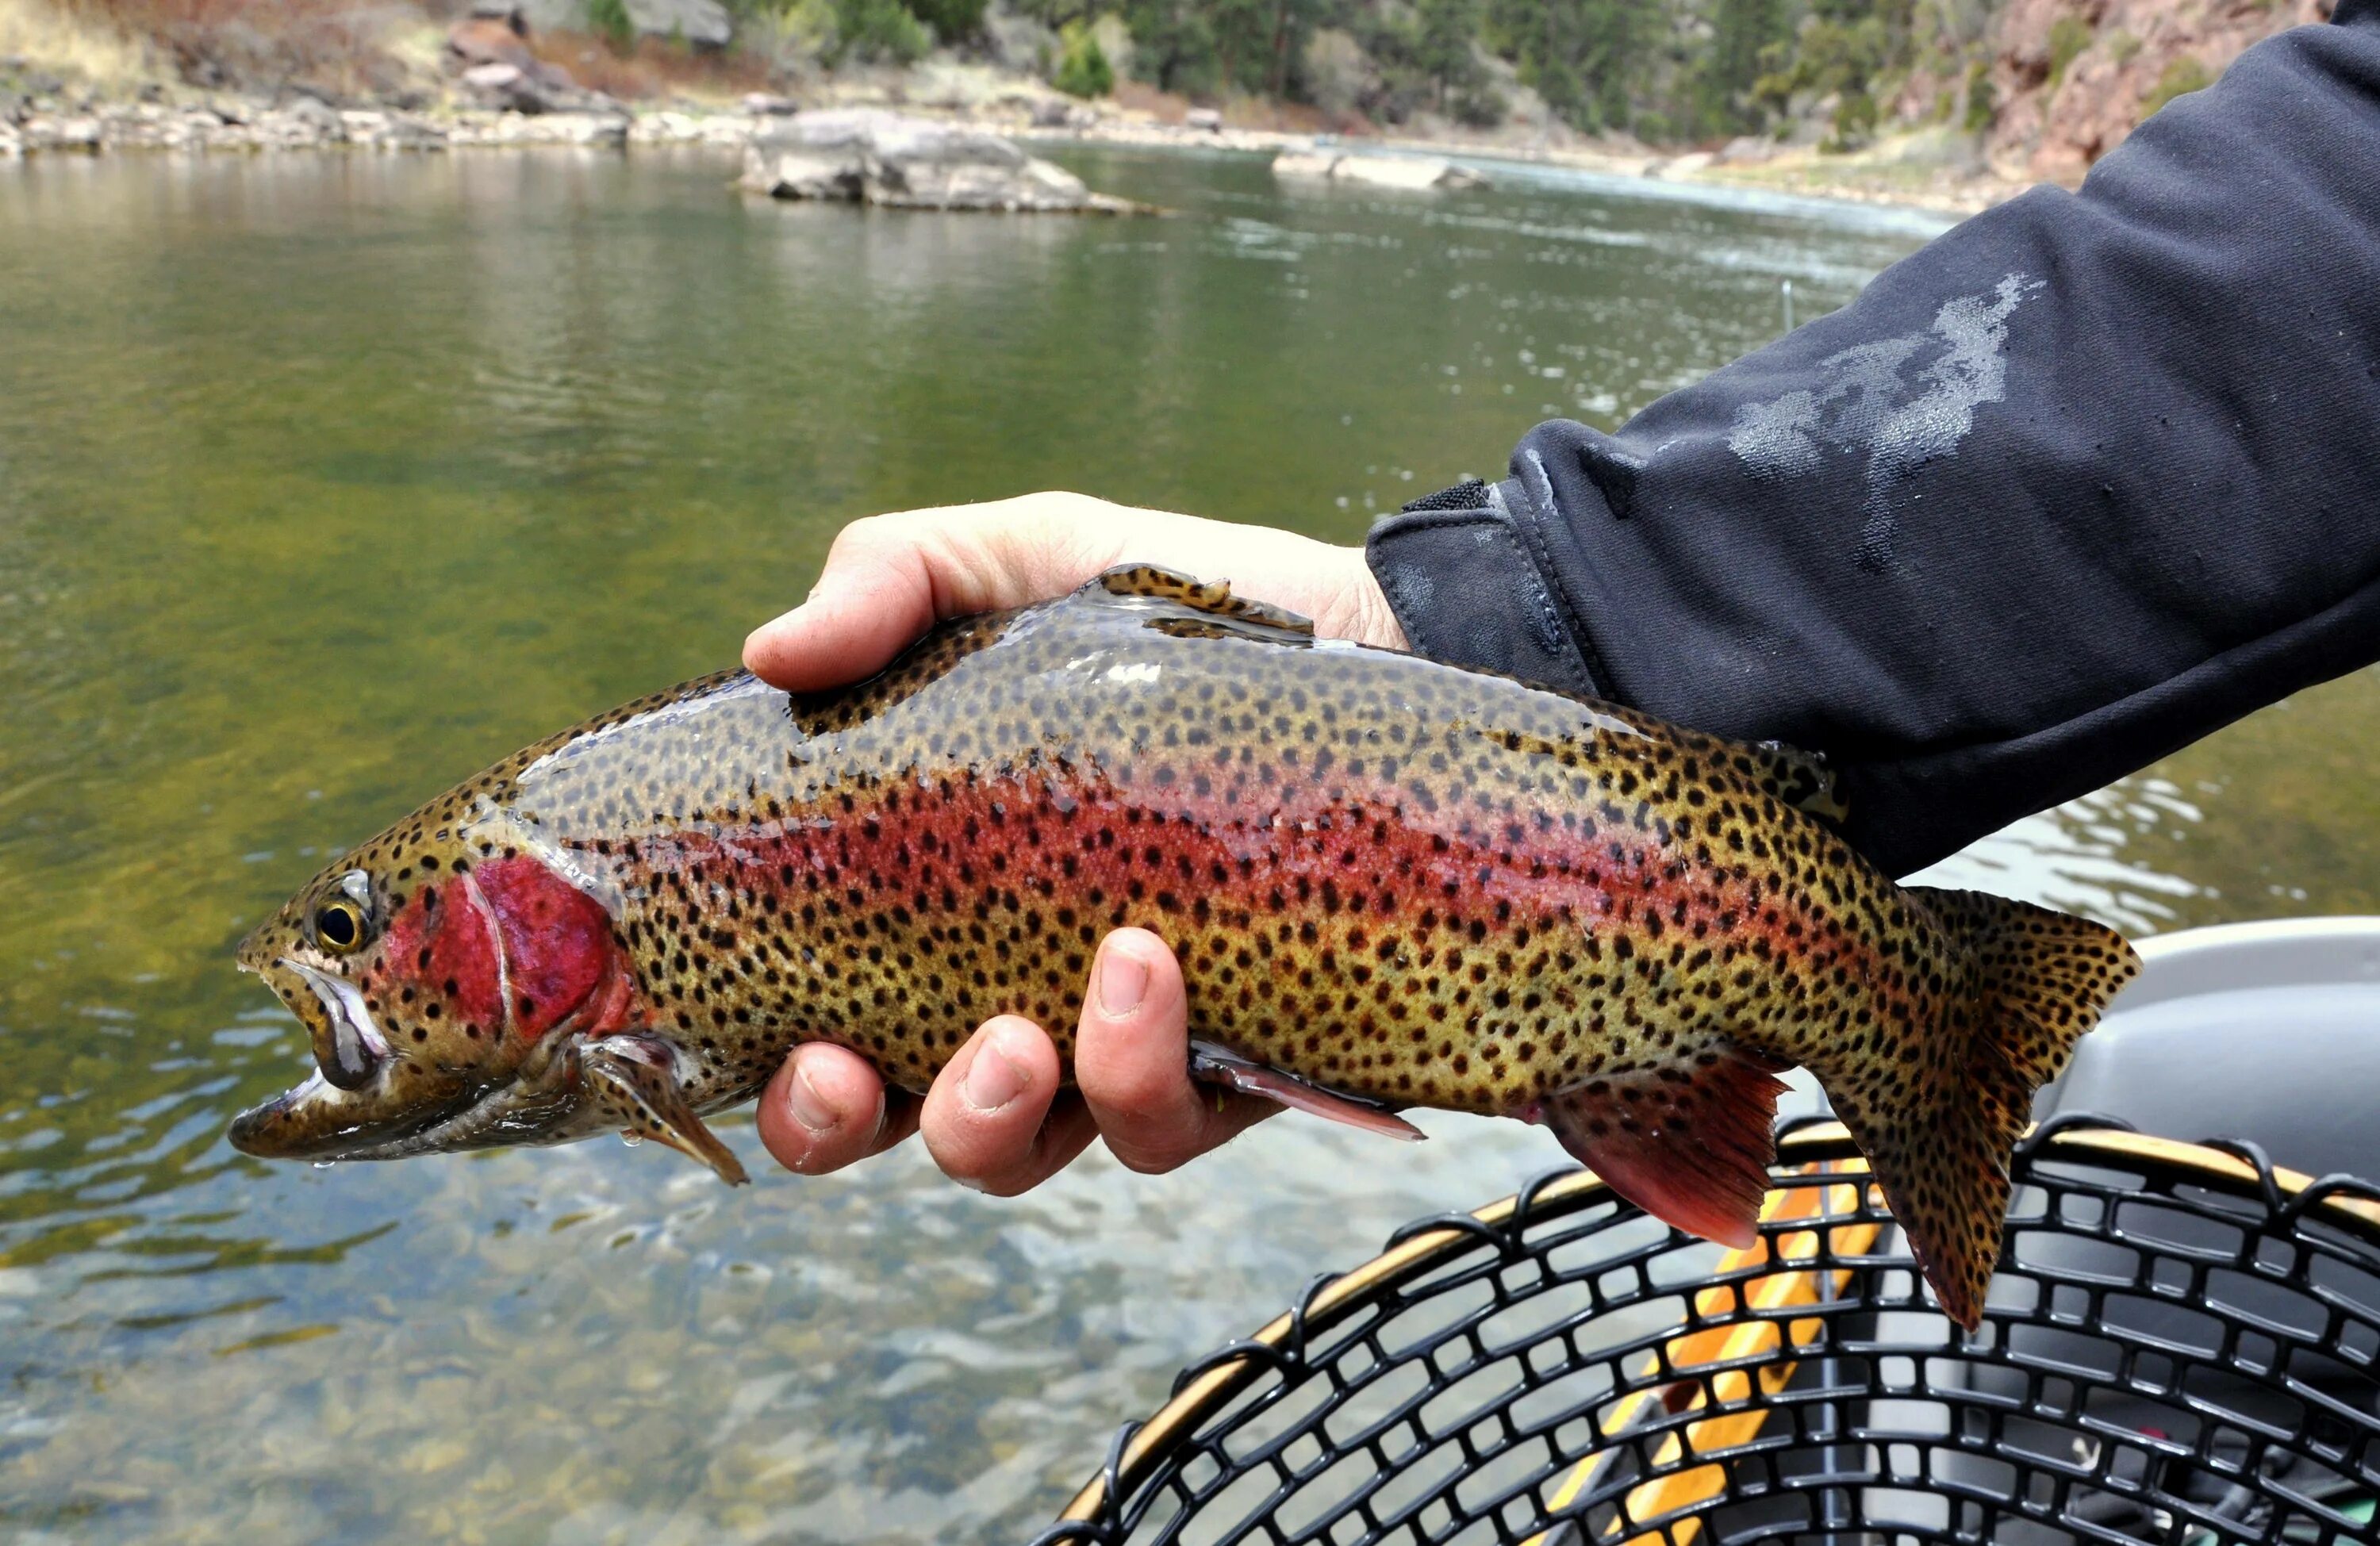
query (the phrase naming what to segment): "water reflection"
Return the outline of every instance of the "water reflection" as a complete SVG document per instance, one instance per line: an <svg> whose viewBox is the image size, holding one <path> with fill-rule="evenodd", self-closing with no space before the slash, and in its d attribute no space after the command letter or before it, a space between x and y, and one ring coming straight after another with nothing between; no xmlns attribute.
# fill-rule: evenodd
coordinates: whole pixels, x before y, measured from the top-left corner
<svg viewBox="0 0 2380 1546"><path fill-rule="evenodd" d="M1152 1405L1184 1359L1260 1321L1319 1267L1358 1260L1409 1215L1484 1200L1560 1156L1518 1125L1434 1116L1411 1153L1289 1117L1174 1178L1134 1178L1095 1160L1027 1199L998 1203L948 1186L913 1152L822 1181L773 1178L735 1195L668 1155L610 1145L318 1170L243 1161L220 1141L228 1114L282 1086L306 1054L295 1022L227 965L232 942L326 856L497 754L595 708L730 659L746 626L801 590L840 522L873 511L1061 485L1354 539L1370 513L1500 462L1532 417L1561 411L1609 424L1774 332L1779 276L1822 310L1934 227L1535 176L1445 198L1280 189L1247 158L1075 155L1094 183L1186 211L1165 222L999 221L744 204L718 157L554 155L28 163L0 179L0 663L11 688L0 769L0 1520L25 1540L941 1541L1016 1539L1079 1481L1115 1420ZM2305 695L2102 795L2012 827L1937 875L2076 907L2143 932L2239 915L2380 908L2379 805L2365 761L2380 698L2369 673ZM760 1168L747 1125L725 1133Z"/></svg>

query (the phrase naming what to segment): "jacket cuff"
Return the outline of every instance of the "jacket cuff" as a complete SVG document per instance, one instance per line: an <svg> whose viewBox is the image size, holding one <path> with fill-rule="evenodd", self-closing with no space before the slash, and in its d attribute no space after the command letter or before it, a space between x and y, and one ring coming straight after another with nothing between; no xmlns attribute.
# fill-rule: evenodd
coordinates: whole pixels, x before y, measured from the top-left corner
<svg viewBox="0 0 2380 1546"><path fill-rule="evenodd" d="M1467 483L1428 497L1375 523L1366 537L1366 561L1415 653L1449 663L1497 672L1586 696L1605 695L1579 644L1564 624L1557 591L1533 552L1526 524L1536 513L1526 491L1516 481L1500 484Z"/></svg>

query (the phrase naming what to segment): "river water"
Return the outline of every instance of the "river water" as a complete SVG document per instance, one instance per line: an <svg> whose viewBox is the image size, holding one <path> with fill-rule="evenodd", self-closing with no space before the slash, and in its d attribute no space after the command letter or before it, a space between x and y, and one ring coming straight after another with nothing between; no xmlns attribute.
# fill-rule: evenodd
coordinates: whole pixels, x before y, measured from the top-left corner
<svg viewBox="0 0 2380 1546"><path fill-rule="evenodd" d="M320 1169L247 1161L221 1140L229 1114L289 1081L305 1054L296 1022L228 962L237 937L337 849L513 746L615 701L732 660L747 627L802 594L840 523L866 513L1060 486L1354 540L1373 513L1500 461L1523 429L1554 413L1607 425L1777 332L1783 280L1806 319L1938 229L1927 217L1538 175L1441 197L1281 188L1249 158L1072 151L1095 186L1180 210L1172 220L998 219L747 203L715 154L62 160L0 168L0 1532L21 1541L963 1542L1022 1540L1093 1469L1113 1425L1155 1405L1179 1364L1269 1318L1316 1270L1355 1262L1410 1215L1487 1201L1560 1156L1518 1124L1426 1116L1434 1141L1382 1163L1377 1141L1292 1117L1171 1178L1132 1178L1096 1155L1026 1199L990 1201L941 1181L916 1146L830 1179L774 1175L740 1117L722 1126L763 1178L735 1194L669 1153L613 1145ZM2069 905L2142 933L2236 917L2380 909L2380 786L2370 777L2380 684L2370 672L2299 697L2077 805L2028 821L1944 866L1951 878Z"/></svg>

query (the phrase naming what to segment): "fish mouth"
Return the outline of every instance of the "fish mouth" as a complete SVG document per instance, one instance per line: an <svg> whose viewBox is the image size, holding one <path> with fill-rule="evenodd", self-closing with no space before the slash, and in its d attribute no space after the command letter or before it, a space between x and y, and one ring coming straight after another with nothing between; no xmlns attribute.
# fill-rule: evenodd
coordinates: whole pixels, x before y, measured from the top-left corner
<svg viewBox="0 0 2380 1546"><path fill-rule="evenodd" d="M448 1095L392 1115L374 1109L368 1098L333 1087L317 1070L298 1086L239 1115L230 1126L228 1140L238 1152L269 1159L379 1160L496 1146L564 1141L593 1129L574 1118L584 1104L575 1080L566 1082L468 1083Z"/></svg>
<svg viewBox="0 0 2380 1546"><path fill-rule="evenodd" d="M475 1102L480 1092L466 1091L455 1099L393 1113L382 1110L370 1097L333 1085L318 1068L299 1085L238 1115L231 1124L227 1137L235 1149L259 1158L360 1158L365 1151L406 1141L454 1117Z"/></svg>
<svg viewBox="0 0 2380 1546"><path fill-rule="evenodd" d="M230 1125L228 1141L240 1153L267 1159L371 1160L506 1145L558 1142L587 1135L601 1124L578 1077L576 1053L548 1042L551 1052L500 1078L402 1063L380 1036L358 994L335 977L285 959L273 964L288 966L311 992L310 1007L293 992L284 993L312 1032L319 1065L299 1085L238 1115ZM333 1080L326 1048L335 1055L349 1036L370 1060L371 1072L354 1088ZM306 1009L318 1007L323 1021L317 1025Z"/></svg>
<svg viewBox="0 0 2380 1546"><path fill-rule="evenodd" d="M321 1010L320 1020L299 1013L310 1031L321 1077L342 1091L358 1091L370 1084L392 1057L391 1045L377 1026L359 989L345 979L285 955L273 964L296 973L311 992Z"/></svg>

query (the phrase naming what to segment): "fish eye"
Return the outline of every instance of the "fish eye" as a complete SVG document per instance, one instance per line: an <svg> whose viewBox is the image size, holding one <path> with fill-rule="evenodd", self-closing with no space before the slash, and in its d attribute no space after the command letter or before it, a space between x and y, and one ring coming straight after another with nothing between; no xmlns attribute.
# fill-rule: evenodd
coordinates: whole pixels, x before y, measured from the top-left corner
<svg viewBox="0 0 2380 1546"><path fill-rule="evenodd" d="M365 939L365 919L361 908L350 899L338 898L323 902L313 915L312 924L317 941L325 948L335 954L346 954L358 948Z"/></svg>

